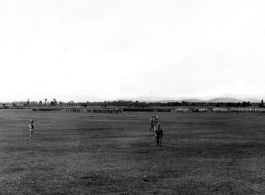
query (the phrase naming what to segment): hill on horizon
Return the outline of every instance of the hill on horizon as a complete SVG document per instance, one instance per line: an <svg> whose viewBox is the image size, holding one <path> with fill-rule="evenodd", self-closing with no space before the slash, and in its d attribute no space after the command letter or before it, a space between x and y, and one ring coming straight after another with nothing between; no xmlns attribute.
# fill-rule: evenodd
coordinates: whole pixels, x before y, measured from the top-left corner
<svg viewBox="0 0 265 195"><path fill-rule="evenodd" d="M129 98L125 98L125 100L135 101L148 102L159 102L163 103L172 102L179 102L183 101L190 102L229 102L233 103L244 102L249 102L247 101L254 102L260 102L261 100L261 99L250 97L246 97L242 95L241 98L229 97L230 96L225 97L223 96L208 98L197 98L179 97L174 98L160 97L147 97Z"/></svg>
<svg viewBox="0 0 265 195"><path fill-rule="evenodd" d="M242 100L235 98L224 97L220 98L216 98L207 100L207 102L229 102L233 103L244 102L244 100Z"/></svg>
<svg viewBox="0 0 265 195"><path fill-rule="evenodd" d="M257 96L239 95L231 94L227 94L227 96L223 95L223 96L201 97L167 97L153 96L125 98L116 98L114 99L100 98L92 96L75 95L61 94L49 94L39 93L35 96L30 98L31 101L37 101L37 102L41 100L44 101L45 98L48 99L48 101L53 100L53 97L58 101L68 102L72 100L75 102L88 102L86 101L93 102L115 101L123 100L126 101L132 101L147 102L145 103L152 102L159 102L163 103L172 102L179 102L183 101L190 102L233 102L231 103L238 102L261 102L261 100L265 98ZM22 96L20 100L1 101L2 103L7 102L16 102L25 101L29 98ZM39 96L44 97L46 97L44 98L38 98Z"/></svg>
<svg viewBox="0 0 265 195"><path fill-rule="evenodd" d="M170 100L164 100L160 101L161 103L174 102L183 102L181 101L190 102L205 102L205 100L204 100L193 98L189 99L184 99Z"/></svg>

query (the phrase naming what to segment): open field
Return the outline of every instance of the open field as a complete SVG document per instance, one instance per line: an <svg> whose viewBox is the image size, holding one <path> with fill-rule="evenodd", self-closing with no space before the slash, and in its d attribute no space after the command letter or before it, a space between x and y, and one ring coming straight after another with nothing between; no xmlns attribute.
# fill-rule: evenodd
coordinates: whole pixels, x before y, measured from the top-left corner
<svg viewBox="0 0 265 195"><path fill-rule="evenodd" d="M125 112L119 114L76 113L58 112L35 112L28 110L0 110L0 194L130 194L265 194L265 113L159 113ZM161 148L157 147L155 142L154 133L149 131L149 117L158 114L164 133ZM33 140L29 140L28 123L30 119L34 119L35 127Z"/></svg>

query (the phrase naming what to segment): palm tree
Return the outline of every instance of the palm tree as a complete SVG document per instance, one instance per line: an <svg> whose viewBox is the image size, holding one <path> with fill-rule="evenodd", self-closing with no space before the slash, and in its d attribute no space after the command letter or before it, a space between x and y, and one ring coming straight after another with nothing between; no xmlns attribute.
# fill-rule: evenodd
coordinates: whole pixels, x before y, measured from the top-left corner
<svg viewBox="0 0 265 195"><path fill-rule="evenodd" d="M45 99L45 107L46 105L47 99Z"/></svg>

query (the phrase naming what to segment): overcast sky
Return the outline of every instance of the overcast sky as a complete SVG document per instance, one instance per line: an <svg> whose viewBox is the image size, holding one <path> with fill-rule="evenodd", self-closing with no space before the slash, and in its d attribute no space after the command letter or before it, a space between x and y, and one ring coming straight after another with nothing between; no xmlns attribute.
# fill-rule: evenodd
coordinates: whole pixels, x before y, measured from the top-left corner
<svg viewBox="0 0 265 195"><path fill-rule="evenodd" d="M76 1L72 0L0 0L0 57L1 73L0 78L1 86L0 101L25 100L29 98L36 101L54 97L62 101L69 101L78 96L92 96L106 99L147 96L180 97L197 97L216 96L229 93L265 96L265 1L223 0L185 0L181 1L175 0L93 0Z"/></svg>

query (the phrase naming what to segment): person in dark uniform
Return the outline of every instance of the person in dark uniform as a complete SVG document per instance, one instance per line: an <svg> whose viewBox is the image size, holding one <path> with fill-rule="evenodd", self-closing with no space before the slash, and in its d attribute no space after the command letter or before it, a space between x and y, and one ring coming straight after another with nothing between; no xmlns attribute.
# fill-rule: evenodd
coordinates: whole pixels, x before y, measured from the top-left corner
<svg viewBox="0 0 265 195"><path fill-rule="evenodd" d="M161 127L160 128L160 124L158 124L158 126L155 130L155 135L157 143L157 145L161 147L161 140L163 136L163 131Z"/></svg>
<svg viewBox="0 0 265 195"><path fill-rule="evenodd" d="M30 135L30 139L32 139L34 128L34 123L32 119L29 123L29 129Z"/></svg>
<svg viewBox="0 0 265 195"><path fill-rule="evenodd" d="M150 119L150 126L151 124L150 131L152 131L153 130L154 132L154 120L155 116L152 116Z"/></svg>

